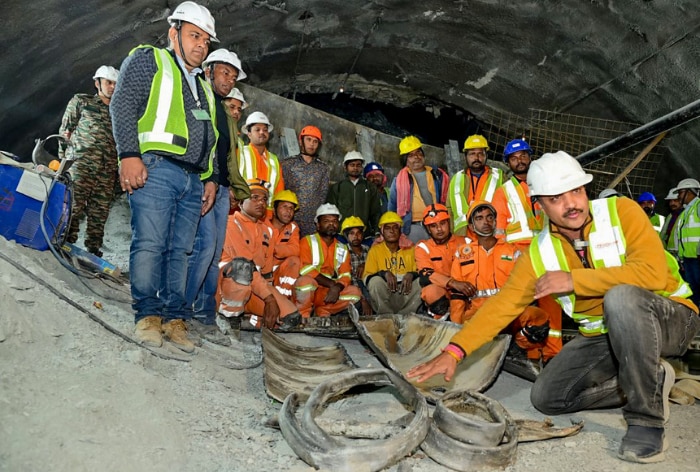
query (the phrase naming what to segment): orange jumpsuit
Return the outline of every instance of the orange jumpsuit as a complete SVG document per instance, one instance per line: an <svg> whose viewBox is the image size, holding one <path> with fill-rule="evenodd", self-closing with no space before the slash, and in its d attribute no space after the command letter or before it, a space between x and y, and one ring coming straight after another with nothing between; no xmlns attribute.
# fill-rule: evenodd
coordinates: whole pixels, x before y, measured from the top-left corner
<svg viewBox="0 0 700 472"><path fill-rule="evenodd" d="M262 155L257 150L255 147L250 144L240 151L239 156L239 170L243 178L247 180L252 179L260 179L270 183L268 202L267 219L271 218L273 213L273 206L272 201L275 195L285 189L281 167L277 156L266 149Z"/></svg>
<svg viewBox="0 0 700 472"><path fill-rule="evenodd" d="M276 228L270 220L269 224L273 231L272 243L273 253L273 286L283 295L292 300L294 296L294 286L300 274L301 263L300 258L300 231L299 227L296 223L292 222L279 229Z"/></svg>
<svg viewBox="0 0 700 472"><path fill-rule="evenodd" d="M270 227L261 220L254 220L241 210L228 217L226 236L219 268L222 269L237 256L253 261L256 267L250 285L244 285L236 282L231 278L222 276L221 270L219 277L219 286L217 295L219 299L219 312L228 317L241 315L244 311L252 314L251 319L251 324L258 326L260 321L256 318L262 316L265 304L263 300L272 294L279 305L281 318L297 311L296 306L272 287L263 275L271 272L273 261L273 249L270 244L273 233Z"/></svg>
<svg viewBox="0 0 700 472"><path fill-rule="evenodd" d="M469 238L453 235L446 244L438 245L432 238L421 241L415 246L415 258L421 286L421 298L429 308L434 303L444 297L450 299L450 307L452 312L452 291L446 287L451 277L452 262L459 247L470 242ZM459 294L455 294L459 299ZM436 313L434 316L439 317Z"/></svg>
<svg viewBox="0 0 700 472"><path fill-rule="evenodd" d="M522 253L527 252L534 233L541 229L544 221L544 213L538 201L532 202L530 196L529 188L526 181L520 181L514 176L495 191L492 203L497 212L496 231L496 237L502 238L518 247ZM562 310L552 295L538 300L537 305L548 314L550 326L549 339L544 352L545 359L552 357L562 349ZM513 190L507 191L508 182L513 183ZM514 197L514 192L518 196L517 201Z"/></svg>
<svg viewBox="0 0 700 472"><path fill-rule="evenodd" d="M337 313L347 308L349 304L358 302L362 296L359 288L351 285L351 266L349 250L346 245L334 239L329 246L317 233L304 237L300 242L301 275L295 285L296 301L299 311L304 318L310 317L313 309L315 316L329 316ZM329 304L324 301L329 289L318 284L315 278L319 275L323 275L344 286L337 301Z"/></svg>
<svg viewBox="0 0 700 472"><path fill-rule="evenodd" d="M509 278L520 252L516 246L499 239L494 247L487 251L476 240L459 248L452 266L451 275L453 279L471 283L477 290L476 295L472 297L470 301L456 300L451 305L451 312L450 317L453 322L464 324L470 320L476 312L491 296L496 294ZM509 331L516 334L516 342L522 348L527 350L528 357L532 359L538 359L542 357L546 360L550 358L560 350L561 346L550 346L550 339L540 344L532 344L523 336L518 334L522 328L529 325L538 326L543 325L548 319L547 312L535 306L527 306L512 324Z"/></svg>

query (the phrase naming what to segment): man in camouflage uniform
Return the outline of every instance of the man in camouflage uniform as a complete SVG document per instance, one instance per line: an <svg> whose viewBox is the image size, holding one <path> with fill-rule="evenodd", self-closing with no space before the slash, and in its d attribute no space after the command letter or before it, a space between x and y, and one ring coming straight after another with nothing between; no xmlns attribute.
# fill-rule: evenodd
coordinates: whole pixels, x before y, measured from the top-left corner
<svg viewBox="0 0 700 472"><path fill-rule="evenodd" d="M67 149L61 149L59 154L61 158L76 159L71 168L73 184L72 218L67 237L68 242L75 243L78 238L80 220L84 214L87 220L85 246L88 251L98 256L102 256L101 247L103 242L104 228L109 212L117 178L118 163L109 110L109 106L119 73L115 68L108 66L100 66L93 77L97 91L95 95L77 94L69 101L59 131L69 142Z"/></svg>

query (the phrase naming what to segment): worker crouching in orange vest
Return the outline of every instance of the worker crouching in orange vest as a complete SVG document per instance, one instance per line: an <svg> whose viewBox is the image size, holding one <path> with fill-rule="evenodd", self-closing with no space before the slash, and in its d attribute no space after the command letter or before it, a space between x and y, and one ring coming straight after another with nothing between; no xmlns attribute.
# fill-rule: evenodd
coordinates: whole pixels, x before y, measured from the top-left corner
<svg viewBox="0 0 700 472"><path fill-rule="evenodd" d="M289 190L283 190L273 197L273 214L268 224L273 230L272 244L273 254L273 264L272 271L274 288L290 300L295 301L294 287L299 277L301 268L300 253L300 228L293 220L296 212L299 208L298 200L296 194Z"/></svg>
<svg viewBox="0 0 700 472"><path fill-rule="evenodd" d="M469 234L476 238L459 248L452 265L451 276L454 280L466 284L467 300L458 299L451 303L451 321L462 324L467 323L490 296L495 295L508 279L520 252L516 246L495 237L496 223L496 212L492 204L484 201L477 201L472 204L467 216ZM548 313L536 306L530 304L524 311L505 331L514 334L516 344L527 352L528 358L546 361L558 353L561 348L560 338L552 338L548 336L551 328Z"/></svg>
<svg viewBox="0 0 700 472"><path fill-rule="evenodd" d="M314 316L325 317L337 314L347 308L351 304L357 303L361 297L361 292L359 288L351 285L351 266L349 250L346 245L336 239L339 230L340 212L335 205L327 203L320 206L316 212L316 218L317 232L302 239L300 243L301 275L295 286L297 305L301 314L304 318L309 318L313 312Z"/></svg>
<svg viewBox="0 0 700 472"><path fill-rule="evenodd" d="M415 248L415 257L421 288L421 298L427 307L429 315L436 319L446 319L450 313L453 300L467 301L466 284L455 280L451 276L452 263L458 248L470 242L468 238L451 234L451 228L450 217L446 206L439 204L431 204L424 209L422 217L422 223L430 238L419 242Z"/></svg>
<svg viewBox="0 0 700 472"><path fill-rule="evenodd" d="M230 317L241 316L244 312L251 313L250 322L253 326L272 329L279 325L283 328L290 328L299 324L301 317L293 303L278 292L270 283L273 260L273 251L270 243L274 232L263 220L266 214L268 197L267 182L256 179L251 179L247 181L251 193L250 197L242 202L240 210L229 217L220 268L218 296L219 300L219 312L216 323L225 335L231 327Z"/></svg>

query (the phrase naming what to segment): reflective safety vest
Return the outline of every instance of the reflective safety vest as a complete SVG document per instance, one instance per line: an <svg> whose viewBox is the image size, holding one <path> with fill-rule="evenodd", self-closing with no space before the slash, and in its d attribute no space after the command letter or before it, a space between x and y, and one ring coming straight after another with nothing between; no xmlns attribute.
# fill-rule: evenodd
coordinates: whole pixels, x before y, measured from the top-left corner
<svg viewBox="0 0 700 472"><path fill-rule="evenodd" d="M617 197L608 198L589 201L591 213L593 220L588 240L590 255L594 268L616 267L625 264L626 242L618 216L616 203ZM538 279L548 271L570 271L561 240L552 236L549 227L545 227L539 234L530 246L530 254L533 268ZM571 293L556 298L565 313L578 323L580 332L587 336L602 334L608 331L605 325L603 316L582 315L574 312L575 304L575 294ZM664 291L656 291L657 294L666 297L688 298L692 293L687 283L680 277L678 263L672 255L665 251L667 265L678 283L676 290L672 293Z"/></svg>
<svg viewBox="0 0 700 472"><path fill-rule="evenodd" d="M268 208L272 208L272 200L279 181L282 174L277 156L273 153L267 150L267 174L262 176L257 168L257 163L256 152L251 145L241 147L239 157L239 171L244 180L255 179L261 179L266 181L270 184L268 202Z"/></svg>
<svg viewBox="0 0 700 472"><path fill-rule="evenodd" d="M655 230L659 233L664 225L665 218L664 216L657 213L654 214L654 215L650 217L650 221Z"/></svg>
<svg viewBox="0 0 700 472"><path fill-rule="evenodd" d="M334 267L334 274L325 273L321 270L324 264L324 256L323 247L320 235L317 233L305 237L311 249L312 259L312 263L301 268L300 274L305 275L314 270L333 280L337 280L343 277L351 277L350 272L344 273L338 273L342 264L349 255L349 251L346 245L338 241L335 241Z"/></svg>
<svg viewBox="0 0 700 472"><path fill-rule="evenodd" d="M467 201L469 191L468 186L465 190L466 176L466 171L462 170L455 175L450 181L448 196L452 213L453 225L453 233L460 235L464 235L468 226L467 215L471 201ZM491 202L495 192L502 182L502 170L492 167L489 173L481 195L475 196L475 200L483 200Z"/></svg>
<svg viewBox="0 0 700 472"><path fill-rule="evenodd" d="M507 198L507 202L511 217L505 230L507 242L511 243L522 240L531 239L541 230L542 225L538 217L533 211L533 206L530 201L530 197L525 192L523 187L517 179L513 177L503 184L503 189Z"/></svg>
<svg viewBox="0 0 700 472"><path fill-rule="evenodd" d="M700 209L700 198L696 197L688 204L678 218L675 228L674 237L679 256L687 258L698 258L698 245L700 242L700 216L698 212Z"/></svg>
<svg viewBox="0 0 700 472"><path fill-rule="evenodd" d="M150 151L162 151L176 155L184 155L188 147L189 136L185 112L182 75L178 65L169 51L151 46L140 46L132 50L130 54L140 48L152 48L154 57L158 69L153 79L145 112L138 122L138 136L140 152L144 153ZM209 84L200 78L197 78L205 94L209 111L209 115L215 138L215 143L210 152L208 170L200 175L202 179L208 178L213 173L213 162L216 150L216 140L218 140L218 130L216 124L216 106L215 97Z"/></svg>
<svg viewBox="0 0 700 472"><path fill-rule="evenodd" d="M660 232L660 236L665 245L666 250L674 254L678 254L678 240L677 236L678 224L678 217L674 221L671 214L665 218L664 224ZM673 222L673 226L669 227L672 220Z"/></svg>

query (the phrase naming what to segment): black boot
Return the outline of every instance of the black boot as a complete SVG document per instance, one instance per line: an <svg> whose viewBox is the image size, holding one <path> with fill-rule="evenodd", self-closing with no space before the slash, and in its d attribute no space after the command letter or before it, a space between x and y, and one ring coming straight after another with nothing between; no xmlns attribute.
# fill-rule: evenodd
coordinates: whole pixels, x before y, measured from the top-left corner
<svg viewBox="0 0 700 472"><path fill-rule="evenodd" d="M668 446L665 440L664 428L647 427L634 425L629 425L626 434L623 438L618 453L619 458L627 461L641 463L649 463L664 461L664 451Z"/></svg>

